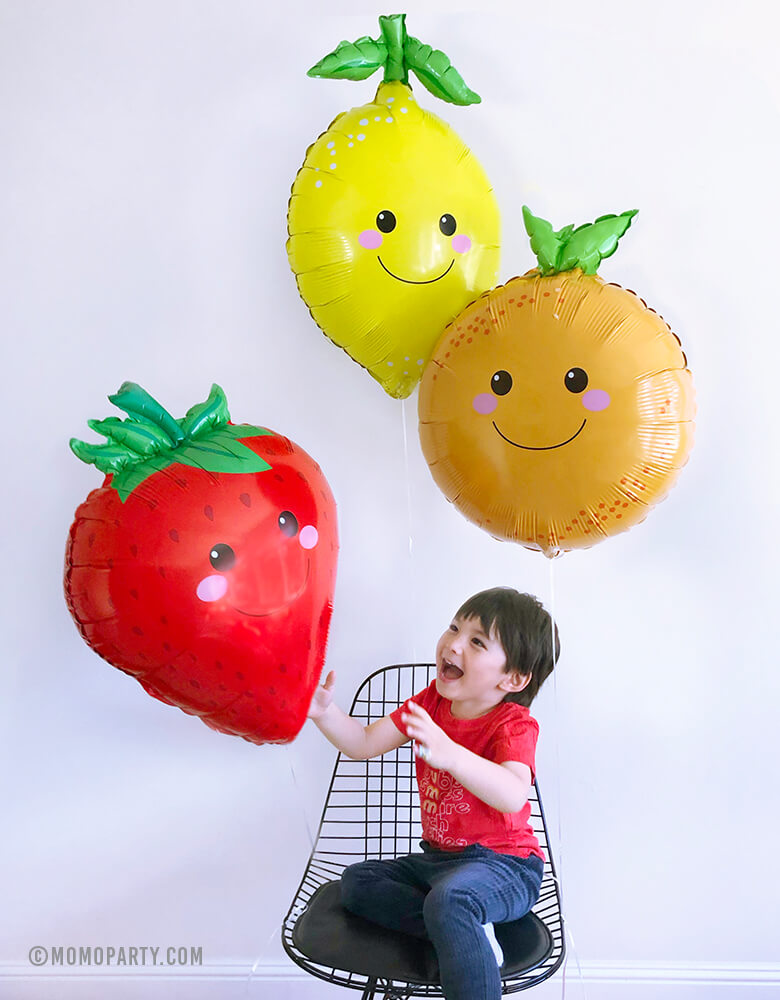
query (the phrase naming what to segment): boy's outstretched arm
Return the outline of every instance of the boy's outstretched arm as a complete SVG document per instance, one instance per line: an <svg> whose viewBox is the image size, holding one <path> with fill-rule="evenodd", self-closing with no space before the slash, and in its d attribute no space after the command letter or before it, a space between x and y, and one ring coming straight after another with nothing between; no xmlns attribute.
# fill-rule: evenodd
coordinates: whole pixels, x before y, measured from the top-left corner
<svg viewBox="0 0 780 1000"><path fill-rule="evenodd" d="M359 721L343 712L333 701L333 693L335 685L335 671L329 671L324 684L316 690L309 711L308 716L332 744L342 753L354 760L364 760L378 756L401 746L409 741L409 737L400 732L390 717L386 716L364 727Z"/></svg>

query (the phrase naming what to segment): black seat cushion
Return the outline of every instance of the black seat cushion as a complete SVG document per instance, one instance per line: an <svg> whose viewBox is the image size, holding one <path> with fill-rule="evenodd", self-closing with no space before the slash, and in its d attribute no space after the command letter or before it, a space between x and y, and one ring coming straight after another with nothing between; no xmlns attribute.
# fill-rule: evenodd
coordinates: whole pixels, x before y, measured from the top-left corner
<svg viewBox="0 0 780 1000"><path fill-rule="evenodd" d="M411 983L433 985L439 983L439 969L435 951L431 943L397 932L382 928L347 911L341 906L339 881L333 881L318 888L294 926L292 933L294 945L315 964L358 974ZM531 912L519 920L495 926L496 936L504 951L505 961L501 969L502 978L511 978L538 966L552 953L553 943L548 928Z"/></svg>

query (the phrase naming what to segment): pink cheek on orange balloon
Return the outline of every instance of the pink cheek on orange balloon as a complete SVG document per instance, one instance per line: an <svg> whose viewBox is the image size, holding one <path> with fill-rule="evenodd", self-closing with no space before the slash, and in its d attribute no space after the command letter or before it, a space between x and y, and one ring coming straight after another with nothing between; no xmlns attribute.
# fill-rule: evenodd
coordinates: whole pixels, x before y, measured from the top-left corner
<svg viewBox="0 0 780 1000"><path fill-rule="evenodd" d="M468 252L472 245L470 238L464 234L458 234L452 238L452 247L454 251L460 254Z"/></svg>
<svg viewBox="0 0 780 1000"><path fill-rule="evenodd" d="M592 412L598 412L607 408L611 402L611 398L606 391L598 389L593 389L584 393L581 399L582 405L588 410Z"/></svg>
<svg viewBox="0 0 780 1000"><path fill-rule="evenodd" d="M498 401L495 395L491 393L481 393L474 397L472 404L474 410L481 415L487 415L493 412L498 405Z"/></svg>
<svg viewBox="0 0 780 1000"><path fill-rule="evenodd" d="M372 229L368 229L359 233L358 242L364 248L370 250L378 249L382 245L383 239L382 235L377 231Z"/></svg>

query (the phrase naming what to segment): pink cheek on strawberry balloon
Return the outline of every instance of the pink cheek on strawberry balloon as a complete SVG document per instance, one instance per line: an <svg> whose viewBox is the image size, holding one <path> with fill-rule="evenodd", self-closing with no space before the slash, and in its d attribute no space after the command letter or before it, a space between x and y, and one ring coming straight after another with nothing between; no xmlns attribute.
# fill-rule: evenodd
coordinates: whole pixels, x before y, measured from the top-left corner
<svg viewBox="0 0 780 1000"><path fill-rule="evenodd" d="M598 389L595 389L585 392L581 399L582 405L588 410L592 412L597 412L605 409L611 404L611 399L609 395L606 391Z"/></svg>
<svg viewBox="0 0 780 1000"><path fill-rule="evenodd" d="M378 231L371 229L360 232L358 239L359 244L364 248L370 250L378 249L382 245L383 239L382 235Z"/></svg>
<svg viewBox="0 0 780 1000"><path fill-rule="evenodd" d="M481 393L474 397L472 404L475 411L482 415L487 415L493 412L498 405L498 401L495 395L491 393Z"/></svg>
<svg viewBox="0 0 780 1000"><path fill-rule="evenodd" d="M318 542L318 533L315 527L311 525L306 525L301 530L299 534L299 542L302 548L309 550L315 547Z"/></svg>
<svg viewBox="0 0 780 1000"><path fill-rule="evenodd" d="M454 251L460 254L468 252L472 245L470 238L464 234L456 234L452 240L452 247Z"/></svg>
<svg viewBox="0 0 780 1000"><path fill-rule="evenodd" d="M225 576L219 575L210 575L199 582L196 591L197 597L204 602L213 602L218 600L224 596L228 588L228 582Z"/></svg>

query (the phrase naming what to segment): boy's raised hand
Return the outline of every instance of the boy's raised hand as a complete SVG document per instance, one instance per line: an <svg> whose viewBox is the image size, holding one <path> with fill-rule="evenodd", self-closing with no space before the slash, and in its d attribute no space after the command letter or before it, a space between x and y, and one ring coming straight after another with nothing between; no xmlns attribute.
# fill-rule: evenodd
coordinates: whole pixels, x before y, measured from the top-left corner
<svg viewBox="0 0 780 1000"><path fill-rule="evenodd" d="M423 759L431 767L438 770L449 770L453 765L453 752L457 745L431 718L423 708L412 701L408 701L405 706L406 711L401 718L406 727L406 734L415 740L414 753Z"/></svg>
<svg viewBox="0 0 780 1000"><path fill-rule="evenodd" d="M307 716L310 719L318 719L324 714L332 702L336 679L335 671L331 670L328 674L323 685L317 687L314 694Z"/></svg>

